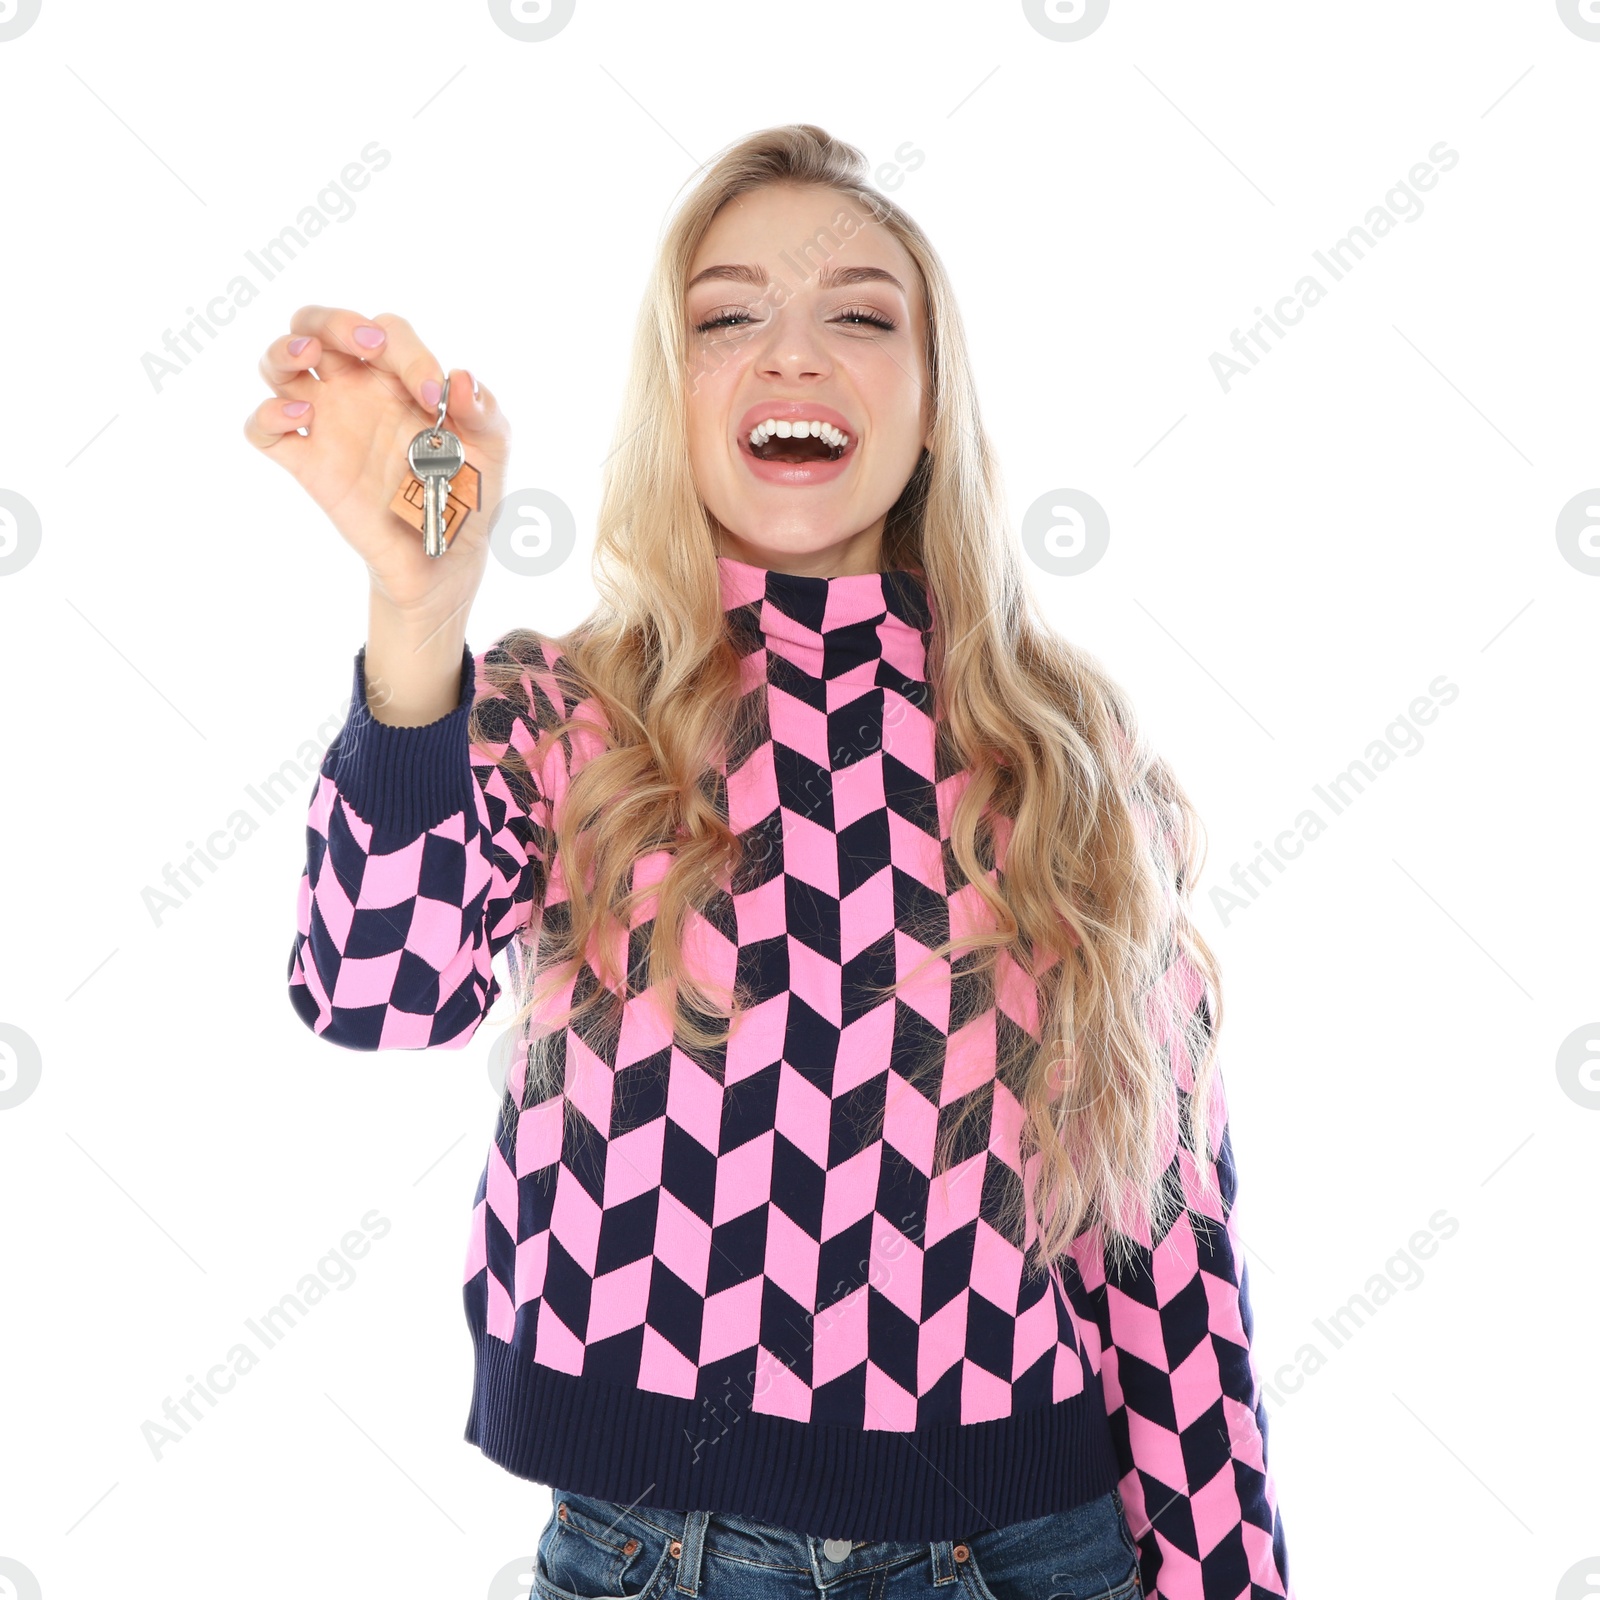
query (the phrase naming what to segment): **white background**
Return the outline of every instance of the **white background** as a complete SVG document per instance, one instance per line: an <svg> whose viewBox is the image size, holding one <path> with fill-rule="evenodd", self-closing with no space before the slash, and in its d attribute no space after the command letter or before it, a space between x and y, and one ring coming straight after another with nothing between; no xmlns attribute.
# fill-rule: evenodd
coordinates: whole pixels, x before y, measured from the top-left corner
<svg viewBox="0 0 1600 1600"><path fill-rule="evenodd" d="M1600 1092L1561 1088L1556 1052L1576 1029L1597 1034L1594 635L1600 576L1557 548L1560 508L1598 483L1594 211L1600 47L1566 25L1555 2L1199 6L1124 0L1082 41L1046 39L1017 4L675 5L589 0L547 41L514 40L486 4L44 4L36 23L0 46L6 285L0 484L39 514L38 555L0 580L7 859L0 1018L39 1048L39 1087L0 1115L0 1550L47 1600L93 1593L517 1595L550 1498L463 1442L472 1358L458 1293L473 1194L493 1124L492 1019L464 1051L347 1053L311 1036L285 997L312 768L343 717L366 617L363 568L290 479L243 441L262 350L306 301L406 314L443 358L493 384L517 430L511 483L559 494L578 519L577 555L542 580L491 565L467 635L474 652L519 622L559 632L587 610L589 538L639 296L663 221L699 163L758 126L809 120L860 146L935 241L955 280L1014 520L1056 488L1093 495L1111 523L1106 557L1074 578L1027 568L1048 615L1122 681L1205 817L1211 843L1196 910L1225 967L1224 1056L1262 1376L1275 1387L1268 1446L1299 1594L1578 1594L1573 1566L1600 1559L1594 1214ZM330 1296L158 1461L140 1431L375 1207L393 1226ZM1228 393L1209 363L1444 140L1459 163ZM1441 673L1460 693L1248 908L1224 915L1210 895L1385 733ZM282 232L371 140L393 159L269 284L243 254ZM142 359L242 271L262 292L158 390ZM180 907L153 918L144 891L241 808L259 827ZM1337 1349L1317 1327L1379 1275L1403 1286ZM245 791L298 757L304 774L269 817ZM1441 1207L1460 1227L1414 1267L1398 1255Z"/></svg>

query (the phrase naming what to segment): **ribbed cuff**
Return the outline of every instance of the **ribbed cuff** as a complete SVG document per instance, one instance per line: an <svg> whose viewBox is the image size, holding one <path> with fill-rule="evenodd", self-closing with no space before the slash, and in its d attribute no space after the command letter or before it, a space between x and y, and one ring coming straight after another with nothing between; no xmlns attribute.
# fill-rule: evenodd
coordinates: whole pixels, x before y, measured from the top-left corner
<svg viewBox="0 0 1600 1600"><path fill-rule="evenodd" d="M469 647L463 645L458 707L430 724L412 727L394 726L377 721L368 710L364 644L355 655L351 703L345 725L338 736L330 775L342 795L364 822L384 833L414 837L439 824L455 812L473 809L473 782L469 755L468 722L474 697L475 663Z"/></svg>

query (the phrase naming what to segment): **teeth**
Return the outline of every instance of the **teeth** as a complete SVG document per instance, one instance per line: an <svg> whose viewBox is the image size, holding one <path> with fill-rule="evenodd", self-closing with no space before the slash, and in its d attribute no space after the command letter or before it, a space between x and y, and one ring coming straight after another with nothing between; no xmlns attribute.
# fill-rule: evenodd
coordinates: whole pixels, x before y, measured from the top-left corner
<svg viewBox="0 0 1600 1600"><path fill-rule="evenodd" d="M748 437L751 448L757 448L773 437L819 437L835 449L843 449L850 441L850 435L828 423L808 419L791 421L768 419L752 429Z"/></svg>

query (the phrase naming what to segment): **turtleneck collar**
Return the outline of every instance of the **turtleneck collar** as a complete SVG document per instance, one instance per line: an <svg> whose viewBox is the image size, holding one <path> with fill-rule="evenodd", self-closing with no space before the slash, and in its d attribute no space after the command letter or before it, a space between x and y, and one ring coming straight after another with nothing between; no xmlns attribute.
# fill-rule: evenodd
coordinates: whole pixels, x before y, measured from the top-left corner
<svg viewBox="0 0 1600 1600"><path fill-rule="evenodd" d="M723 607L751 650L763 648L781 656L808 677L832 680L864 671L869 676L883 660L914 681L926 680L925 635L932 621L924 586L914 574L900 569L827 578L787 574L752 566L725 556L717 558Z"/></svg>

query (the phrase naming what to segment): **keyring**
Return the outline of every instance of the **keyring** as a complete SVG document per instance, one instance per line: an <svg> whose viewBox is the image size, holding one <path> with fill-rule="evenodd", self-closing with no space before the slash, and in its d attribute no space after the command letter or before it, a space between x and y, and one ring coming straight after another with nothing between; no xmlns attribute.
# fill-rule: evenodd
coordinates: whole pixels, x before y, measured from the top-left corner
<svg viewBox="0 0 1600 1600"><path fill-rule="evenodd" d="M437 416L431 432L437 434L443 430L447 411L450 381L453 374L453 370L446 373L442 384Z"/></svg>

